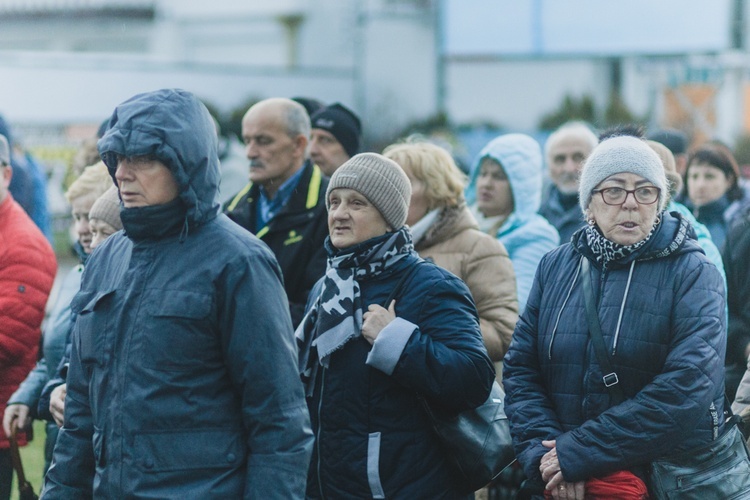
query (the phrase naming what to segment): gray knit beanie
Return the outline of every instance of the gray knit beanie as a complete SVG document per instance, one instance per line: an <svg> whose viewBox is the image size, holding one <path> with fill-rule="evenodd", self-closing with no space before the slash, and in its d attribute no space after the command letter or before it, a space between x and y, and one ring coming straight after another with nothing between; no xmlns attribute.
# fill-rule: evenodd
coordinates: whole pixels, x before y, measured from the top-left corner
<svg viewBox="0 0 750 500"><path fill-rule="evenodd" d="M644 140L631 136L617 136L602 141L592 152L586 160L580 175L579 190L579 199L581 208L585 212L589 205L592 197L592 191L603 181L613 175L620 173L633 173L646 179L660 189L659 206L660 211L664 209L668 198L668 184L660 157L647 144Z"/></svg>
<svg viewBox="0 0 750 500"><path fill-rule="evenodd" d="M408 177L399 165L393 161L379 154L373 153L361 153L352 157L334 172L330 180L326 193L326 207L330 209L329 196L334 189L341 188L349 188L360 193L375 206L391 228L395 230L400 229L405 223L407 216L411 194L411 185Z"/></svg>
<svg viewBox="0 0 750 500"><path fill-rule="evenodd" d="M112 186L94 202L89 212L89 219L97 219L107 223L117 230L121 230L123 227L120 216L120 202L118 190L116 186Z"/></svg>

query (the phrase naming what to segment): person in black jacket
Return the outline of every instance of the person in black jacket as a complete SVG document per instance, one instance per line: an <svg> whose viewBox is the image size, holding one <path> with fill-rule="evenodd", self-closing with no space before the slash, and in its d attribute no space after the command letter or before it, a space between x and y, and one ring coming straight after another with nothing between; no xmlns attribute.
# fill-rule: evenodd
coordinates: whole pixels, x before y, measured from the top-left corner
<svg viewBox="0 0 750 500"><path fill-rule="evenodd" d="M746 209L736 220L728 232L722 256L725 268L727 281L728 329L725 367L726 373L726 390L729 400L739 399L744 406L750 404L750 372L746 372L750 350L750 209ZM744 382L742 391L737 391L744 373Z"/></svg>
<svg viewBox="0 0 750 500"><path fill-rule="evenodd" d="M307 498L415 498L446 499L473 498L473 492L461 481L432 431L427 417L416 396L418 392L438 410L454 413L481 405L487 399L494 377L494 369L482 341L477 312L467 286L457 277L431 263L421 262L414 249L409 228L405 225L411 190L409 179L397 163L373 152L354 156L333 174L326 196L329 232L325 245L328 255L328 269L311 294L307 313L297 332L302 378L305 383L316 443L308 477ZM394 300L384 303L395 290Z"/></svg>
<svg viewBox="0 0 750 500"><path fill-rule="evenodd" d="M303 497L313 435L297 369L293 332L278 265L268 247L221 214L218 200L219 166L216 131L207 109L194 95L175 88L135 95L116 108L98 148L120 192L122 230L98 246L87 263L80 289L70 307L76 316L68 374L64 419L41 497L51 499L120 498L177 498L286 499Z"/></svg>
<svg viewBox="0 0 750 500"><path fill-rule="evenodd" d="M249 183L224 206L225 213L235 222L257 236L271 248L281 267L293 323L296 328L301 319L310 289L325 271L326 257L323 242L327 234L324 194L329 181L317 166L305 159L311 129L309 117L302 105L290 99L272 98L257 103L248 110L242 121L242 135L249 164Z"/></svg>

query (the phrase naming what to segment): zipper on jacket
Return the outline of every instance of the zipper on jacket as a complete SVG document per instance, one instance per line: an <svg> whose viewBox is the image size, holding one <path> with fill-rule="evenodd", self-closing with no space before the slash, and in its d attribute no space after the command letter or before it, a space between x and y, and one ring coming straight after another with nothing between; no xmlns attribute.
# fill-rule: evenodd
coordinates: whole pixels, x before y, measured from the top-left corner
<svg viewBox="0 0 750 500"><path fill-rule="evenodd" d="M617 348L618 340L624 313L625 306L629 291L630 286L632 281L632 277L636 260L633 260L631 264L626 285L623 298L621 305L613 343L612 356L615 356Z"/></svg>
<svg viewBox="0 0 750 500"><path fill-rule="evenodd" d="M572 282L565 299L558 314L550 339L548 350L548 357L551 361L552 357L552 348L556 333L560 320L562 314L567 303L574 288L581 270L582 266L582 260L581 260L578 265ZM586 257L581 257L581 259L585 258Z"/></svg>
<svg viewBox="0 0 750 500"><path fill-rule="evenodd" d="M321 499L326 499L323 490L321 476L321 450L320 448L322 424L321 413L323 399L324 385L326 369L323 365L320 366L321 372L321 382L319 399L317 411L318 417L318 430L316 442L317 454L317 460L316 469L319 491Z"/></svg>

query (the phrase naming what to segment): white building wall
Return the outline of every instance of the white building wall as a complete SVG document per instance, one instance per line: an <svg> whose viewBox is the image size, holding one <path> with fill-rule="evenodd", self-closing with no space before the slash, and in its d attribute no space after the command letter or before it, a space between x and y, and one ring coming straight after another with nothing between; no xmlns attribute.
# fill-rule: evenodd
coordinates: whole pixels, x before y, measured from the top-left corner
<svg viewBox="0 0 750 500"><path fill-rule="evenodd" d="M104 20L68 19L60 23L49 17L43 23L19 22L15 32L0 32L0 92L6 99L1 111L19 121L59 122L85 120L99 121L116 104L136 92L172 85L190 90L222 109L229 110L251 97L294 96L314 97L325 102L340 101L361 115L367 135L386 136L410 122L433 115L436 109L435 82L436 50L431 10L390 1L282 0L271 2L244 2L228 0L197 2L157 0L154 20ZM34 51L19 51L13 36L27 33L25 41ZM285 29L285 20L297 20L296 29Z"/></svg>
<svg viewBox="0 0 750 500"><path fill-rule="evenodd" d="M436 51L431 19L414 16L403 18L392 16L383 16L369 19L363 29L365 33L358 73L361 77L358 81L359 107L363 109L367 118L365 126L375 138L386 137L399 131L410 122L433 116L437 110Z"/></svg>
<svg viewBox="0 0 750 500"><path fill-rule="evenodd" d="M458 124L485 123L495 124L515 130L531 131L537 128L540 118L558 108L566 94L579 98L587 94L591 95L599 107L607 102L609 83L608 68L606 62L597 59L589 60L532 60L516 59L500 61L456 61L448 63L447 74L447 109L453 121Z"/></svg>
<svg viewBox="0 0 750 500"><path fill-rule="evenodd" d="M78 121L98 122L113 106L134 93L166 86L178 86L192 91L225 111L253 97L290 96L314 97L326 102L341 101L362 116L366 134L376 140L402 129L407 123L431 117L438 111L439 46L430 2L400 0L154 0L156 19L98 19L48 18L41 24L26 20L0 25L0 111L15 121L54 123ZM524 57L520 55L474 54L453 51L445 61L445 108L452 122L459 124L483 122L496 123L515 130L533 131L543 115L557 109L566 93L579 98L590 93L600 110L607 102L611 83L608 60L595 56ZM663 114L663 88L675 81L674 70L660 67L659 58L646 63L646 57L626 57L622 68L622 94L629 108L641 116L649 114L656 125ZM717 137L733 140L742 123L742 87L748 80L746 57L724 82L717 104ZM38 5L50 4L75 6L104 4L107 0L35 0ZM462 12L481 0L447 3ZM298 19L296 32L285 29L283 19ZM0 0L0 9L14 2ZM504 22L521 23L505 15ZM146 5L150 2L134 1L134 5Z"/></svg>
<svg viewBox="0 0 750 500"><path fill-rule="evenodd" d="M68 56L61 54L46 55L26 54L16 57L0 54L0 96L3 96L1 112L12 121L43 124L54 123L99 122L111 113L116 105L136 93L167 87L177 87L185 89L226 111L234 108L247 97L292 96L307 92L327 102L335 100L354 101L351 78L346 75L335 75L301 71L291 72L273 72L218 66L177 64L108 55Z"/></svg>

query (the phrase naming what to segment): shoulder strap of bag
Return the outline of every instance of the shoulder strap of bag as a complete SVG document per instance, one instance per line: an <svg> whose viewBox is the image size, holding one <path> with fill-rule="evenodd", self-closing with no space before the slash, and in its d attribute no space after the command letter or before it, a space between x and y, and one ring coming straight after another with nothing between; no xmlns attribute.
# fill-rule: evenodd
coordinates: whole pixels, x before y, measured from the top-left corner
<svg viewBox="0 0 750 500"><path fill-rule="evenodd" d="M26 480L20 455L16 439L16 428L14 425L10 436L8 436L10 445L10 452L12 464L17 474L19 491L24 493L28 490L31 491L31 485ZM30 498L27 496L23 496L22 494L21 498Z"/></svg>
<svg viewBox="0 0 750 500"><path fill-rule="evenodd" d="M582 257L581 269L583 290L586 312L586 317L590 336L597 359L604 373L603 380L605 386L609 392L614 405L620 404L627 399L619 383L619 379L611 364L611 363L602 334L600 322L597 314L594 300L589 261L586 257Z"/></svg>
<svg viewBox="0 0 750 500"><path fill-rule="evenodd" d="M414 265L407 269L396 284L387 298L383 304L384 309L385 307L387 310L390 304L399 294L403 285L408 278L408 277L412 275L421 264L425 262L424 260L419 260Z"/></svg>

